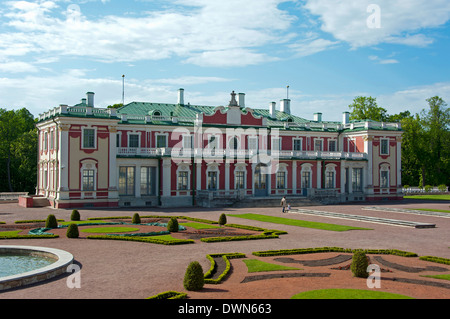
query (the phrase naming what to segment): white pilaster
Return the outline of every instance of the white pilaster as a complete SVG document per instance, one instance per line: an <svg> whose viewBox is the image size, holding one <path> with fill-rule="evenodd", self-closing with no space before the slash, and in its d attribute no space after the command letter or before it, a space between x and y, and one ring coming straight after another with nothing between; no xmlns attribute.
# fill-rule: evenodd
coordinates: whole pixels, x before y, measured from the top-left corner
<svg viewBox="0 0 450 319"><path fill-rule="evenodd" d="M322 165L321 161L317 161L317 189L321 189L322 187Z"/></svg>
<svg viewBox="0 0 450 319"><path fill-rule="evenodd" d="M171 158L164 158L162 163L163 167L163 174L162 179L163 185L163 196L171 196L171 162L172 162Z"/></svg>
<svg viewBox="0 0 450 319"><path fill-rule="evenodd" d="M295 196L297 193L297 161L294 160L292 163L292 187L293 191L292 191Z"/></svg>

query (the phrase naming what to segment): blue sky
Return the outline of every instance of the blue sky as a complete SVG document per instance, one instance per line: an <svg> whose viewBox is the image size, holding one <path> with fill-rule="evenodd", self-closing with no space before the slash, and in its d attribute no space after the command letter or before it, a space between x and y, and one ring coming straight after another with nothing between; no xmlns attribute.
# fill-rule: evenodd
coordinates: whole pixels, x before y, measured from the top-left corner
<svg viewBox="0 0 450 319"><path fill-rule="evenodd" d="M185 101L193 104L219 106L228 104L231 91L246 93L246 107L267 109L272 101L278 102L286 97L288 85L292 113L311 120L314 112L323 112L323 120L341 120L341 115L357 95L371 96L392 115L407 110L416 113L427 107L425 99L437 95L450 102L449 54L450 50L450 2L446 0L290 0L226 0L133 0L129 1L109 0L0 1L0 107L9 109L27 107L35 116L61 104L76 105L88 90L95 92L96 106L102 107L122 101L122 75L125 74L125 102L140 101L147 102L176 103L178 88L185 88Z"/></svg>

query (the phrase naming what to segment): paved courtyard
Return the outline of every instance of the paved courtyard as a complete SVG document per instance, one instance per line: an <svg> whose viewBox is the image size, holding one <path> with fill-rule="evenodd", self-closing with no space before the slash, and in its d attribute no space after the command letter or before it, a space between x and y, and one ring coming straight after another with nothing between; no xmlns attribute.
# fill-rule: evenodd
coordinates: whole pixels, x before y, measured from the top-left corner
<svg viewBox="0 0 450 319"><path fill-rule="evenodd" d="M347 205L307 207L306 209L344 214L410 221L416 223L435 224L434 228L403 227L354 219L344 219L320 215L290 213L282 215L281 208L199 209L107 209L79 210L82 220L92 217L131 216L136 212L142 215L162 215L166 216L181 215L202 218L217 221L222 213L230 214L253 213L311 221L369 228L373 230L356 230L337 232L253 221L234 217L227 217L228 223L243 224L287 231L288 234L272 239L210 243L198 242L194 244L169 246L148 243L117 241L107 241L83 239L69 239L64 236L54 239L1 240L0 245L14 245L41 246L65 250L73 254L76 262L81 268L81 288L68 289L65 276L51 281L25 288L0 293L0 299L37 299L41 298L60 299L142 299L169 290L184 291L182 282L187 265L192 261L199 261L205 271L211 266L205 255L215 253L245 253L248 257L255 251L333 246L346 248L395 249L417 253L420 256L427 255L450 258L450 218L388 211L362 209L371 206L379 206L395 208L420 208L449 209L449 203L436 202L398 201L394 202L366 203ZM13 204L0 204L0 221L12 224L17 220L45 219L49 214L54 214L58 218L70 220L71 210L57 210L50 208L36 208L26 209Z"/></svg>

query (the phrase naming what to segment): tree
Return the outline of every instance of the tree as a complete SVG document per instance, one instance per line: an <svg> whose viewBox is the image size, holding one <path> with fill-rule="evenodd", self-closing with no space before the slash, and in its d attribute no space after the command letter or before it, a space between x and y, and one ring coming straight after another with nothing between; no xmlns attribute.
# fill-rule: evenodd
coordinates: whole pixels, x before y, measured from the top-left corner
<svg viewBox="0 0 450 319"><path fill-rule="evenodd" d="M387 118L386 114L387 110L383 108L378 106L375 98L369 97L357 96L359 97L354 98L353 103L349 107L352 111L350 115L350 120L371 120L380 122L384 122Z"/></svg>
<svg viewBox="0 0 450 319"><path fill-rule="evenodd" d="M191 291L197 291L202 289L204 285L204 274L201 266L199 262L195 261L194 261L189 264L184 277L183 284L185 289Z"/></svg>
<svg viewBox="0 0 450 319"><path fill-rule="evenodd" d="M220 215L218 222L220 226L222 226L226 224L227 223L227 219L225 214L224 213Z"/></svg>
<svg viewBox="0 0 450 319"><path fill-rule="evenodd" d="M15 158L14 156L15 150L18 150L16 155L20 154L23 161L24 158L23 152L26 152L25 157L33 158L36 154L37 147L32 148L34 143L37 143L37 137L34 141L31 135L25 136L24 135L35 131L35 119L27 109L23 108L18 110L10 110L0 109L0 142L1 164L5 170L5 178L6 184L0 185L1 189L8 190L10 193L14 191L14 181L21 181L21 176L17 171L12 169ZM35 168L37 164L36 161L32 166L27 165L28 168ZM25 187L19 183L18 187Z"/></svg>
<svg viewBox="0 0 450 319"><path fill-rule="evenodd" d="M432 185L447 184L449 183L450 169L449 162L450 150L449 146L450 130L450 108L448 108L446 102L437 95L426 100L429 106L429 110L422 110L421 115L421 123L424 129L425 135L425 150L427 154L428 165L426 165L428 174L426 182L423 175L423 185L428 184Z"/></svg>

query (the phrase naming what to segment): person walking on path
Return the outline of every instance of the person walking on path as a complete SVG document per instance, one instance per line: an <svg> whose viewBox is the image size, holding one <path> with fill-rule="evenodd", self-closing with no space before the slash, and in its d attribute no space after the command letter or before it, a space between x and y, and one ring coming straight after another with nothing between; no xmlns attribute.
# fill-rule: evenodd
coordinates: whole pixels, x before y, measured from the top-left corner
<svg viewBox="0 0 450 319"><path fill-rule="evenodd" d="M285 196L284 195L281 201L282 211L282 213L285 213L287 204Z"/></svg>

